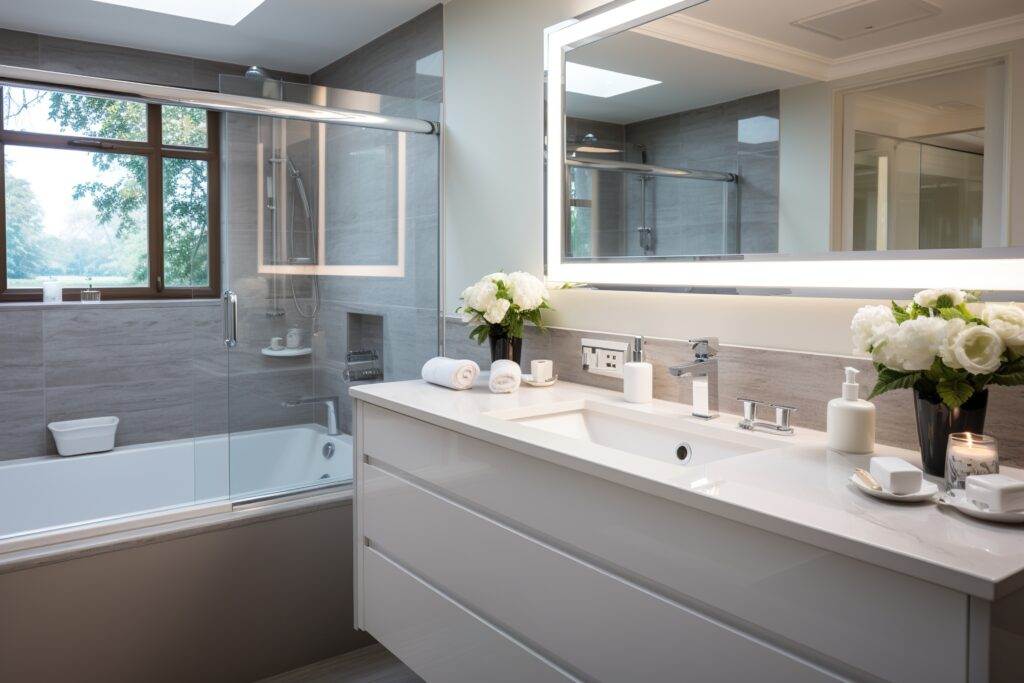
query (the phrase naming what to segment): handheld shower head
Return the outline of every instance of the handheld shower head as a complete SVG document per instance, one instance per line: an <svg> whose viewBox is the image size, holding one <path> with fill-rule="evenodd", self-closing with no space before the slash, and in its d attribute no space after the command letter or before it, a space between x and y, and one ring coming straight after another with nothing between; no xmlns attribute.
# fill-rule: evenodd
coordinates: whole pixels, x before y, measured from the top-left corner
<svg viewBox="0 0 1024 683"><path fill-rule="evenodd" d="M244 78L251 80L264 80L266 77L266 71L261 67L257 65L252 65L245 71Z"/></svg>

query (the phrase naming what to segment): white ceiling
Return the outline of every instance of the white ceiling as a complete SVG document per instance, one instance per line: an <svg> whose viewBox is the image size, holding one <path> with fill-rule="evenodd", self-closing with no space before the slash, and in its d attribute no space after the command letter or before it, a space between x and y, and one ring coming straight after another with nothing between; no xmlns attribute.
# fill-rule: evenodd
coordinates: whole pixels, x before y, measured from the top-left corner
<svg viewBox="0 0 1024 683"><path fill-rule="evenodd" d="M234 27L85 0L0 0L0 27L49 35L241 64L257 64L276 69L308 74L343 56L437 4L440 0L267 0Z"/></svg>
<svg viewBox="0 0 1024 683"><path fill-rule="evenodd" d="M792 25L794 21L854 4L854 0L709 0L702 4L684 11L684 15L829 58L840 58L923 38L933 35L997 20L1024 13L1024 0L926 0L941 10L937 15L859 37L842 41Z"/></svg>
<svg viewBox="0 0 1024 683"><path fill-rule="evenodd" d="M571 51L567 56L568 61L661 81L661 84L609 98L601 98L566 92L566 109L569 116L625 124L729 101L743 97L811 82L809 78L751 63L742 61L632 32L624 32Z"/></svg>

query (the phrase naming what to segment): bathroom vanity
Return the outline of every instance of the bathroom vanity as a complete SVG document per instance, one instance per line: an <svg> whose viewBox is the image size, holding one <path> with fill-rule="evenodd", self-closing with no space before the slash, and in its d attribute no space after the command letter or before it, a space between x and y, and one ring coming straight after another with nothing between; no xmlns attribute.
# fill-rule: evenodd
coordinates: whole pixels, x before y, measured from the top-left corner
<svg viewBox="0 0 1024 683"><path fill-rule="evenodd" d="M491 395L483 385L461 393L415 381L361 386L350 391L356 399L356 627L369 632L428 681L800 681L833 680L952 681L1022 680L1024 671L1024 528L981 523L932 504L896 505L866 497L851 486L849 476L868 459L826 452L824 434L799 429L791 436L745 432L729 414L711 422L692 418L686 405L659 401L646 405L626 404L619 393L564 382L550 389L524 388L514 395ZM915 460L912 452L880 446L879 453Z"/></svg>

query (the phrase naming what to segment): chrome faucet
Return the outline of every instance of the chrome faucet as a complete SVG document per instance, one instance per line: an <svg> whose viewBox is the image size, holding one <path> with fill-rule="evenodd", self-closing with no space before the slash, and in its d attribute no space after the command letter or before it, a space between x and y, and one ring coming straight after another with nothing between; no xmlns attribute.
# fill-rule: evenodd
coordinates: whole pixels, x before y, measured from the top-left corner
<svg viewBox="0 0 1024 683"><path fill-rule="evenodd" d="M338 414L339 416L339 397L335 396L323 396L319 397L308 397L288 399L282 402L282 407L290 408L306 405L324 404L326 410L327 434L334 436L340 434Z"/></svg>
<svg viewBox="0 0 1024 683"><path fill-rule="evenodd" d="M704 419L713 419L719 416L718 367L718 357L719 343L716 337L688 339L694 352L693 362L668 368L669 373L676 377L692 376L692 416Z"/></svg>

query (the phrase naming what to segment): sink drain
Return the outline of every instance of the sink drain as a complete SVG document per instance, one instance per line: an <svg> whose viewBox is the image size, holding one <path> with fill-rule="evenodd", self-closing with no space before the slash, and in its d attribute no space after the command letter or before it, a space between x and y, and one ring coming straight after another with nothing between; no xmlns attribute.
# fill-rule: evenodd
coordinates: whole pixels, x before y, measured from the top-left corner
<svg viewBox="0 0 1024 683"><path fill-rule="evenodd" d="M683 442L676 447L676 457L680 462L685 463L692 457L692 448L689 443Z"/></svg>

